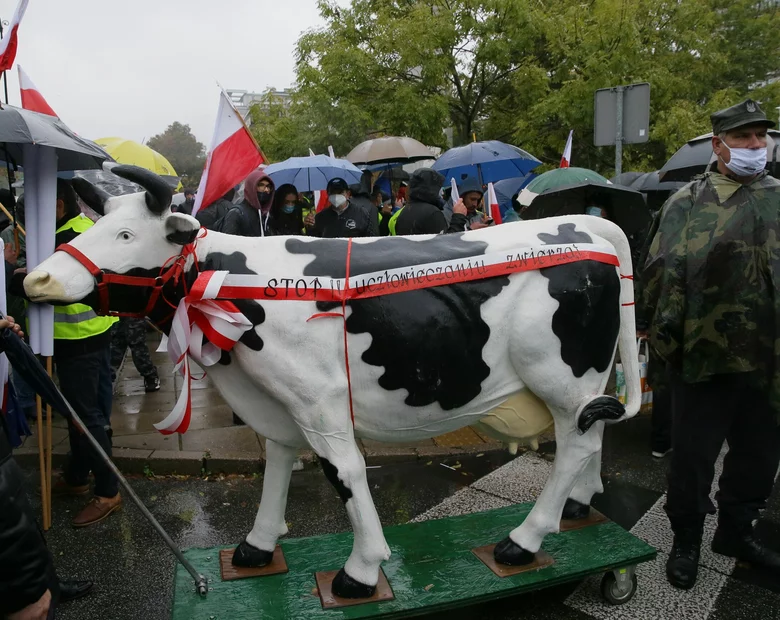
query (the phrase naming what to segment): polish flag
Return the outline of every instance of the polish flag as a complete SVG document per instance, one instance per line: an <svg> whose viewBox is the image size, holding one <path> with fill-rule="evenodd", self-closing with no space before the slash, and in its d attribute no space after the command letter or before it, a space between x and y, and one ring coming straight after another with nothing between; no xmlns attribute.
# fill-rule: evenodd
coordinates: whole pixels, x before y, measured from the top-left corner
<svg viewBox="0 0 780 620"><path fill-rule="evenodd" d="M489 209L490 217L494 220L495 224L502 224L502 219L500 209L496 194L492 182L488 184L488 195Z"/></svg>
<svg viewBox="0 0 780 620"><path fill-rule="evenodd" d="M3 38L0 42L0 71L4 72L12 67L16 56L18 43L18 28L27 8L28 0L20 0L14 13L13 18Z"/></svg>
<svg viewBox="0 0 780 620"><path fill-rule="evenodd" d="M59 117L50 106L22 68L21 65L17 65L21 95L22 108L52 116Z"/></svg>
<svg viewBox="0 0 780 620"><path fill-rule="evenodd" d="M572 146L572 140L573 130L570 131L566 144L559 168L566 168L570 167Z"/></svg>
<svg viewBox="0 0 780 620"><path fill-rule="evenodd" d="M318 213L325 209L329 204L327 192L326 190L316 190L313 192L314 196L314 201L316 208L316 212Z"/></svg>
<svg viewBox="0 0 780 620"><path fill-rule="evenodd" d="M247 177L249 173L268 161L246 126L242 118L233 106L226 93L222 90L214 132L203 175L200 182L192 212L193 217L202 206L208 206L221 197L229 190Z"/></svg>

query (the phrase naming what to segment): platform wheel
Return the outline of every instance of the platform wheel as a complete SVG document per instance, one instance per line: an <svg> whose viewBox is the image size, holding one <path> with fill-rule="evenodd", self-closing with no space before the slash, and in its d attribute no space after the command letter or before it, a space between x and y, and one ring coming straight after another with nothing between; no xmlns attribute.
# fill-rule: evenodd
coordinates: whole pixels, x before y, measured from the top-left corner
<svg viewBox="0 0 780 620"><path fill-rule="evenodd" d="M635 572L635 566L613 570L604 575L601 582L601 593L605 600L614 605L621 605L626 603L634 597L637 589L637 578Z"/></svg>

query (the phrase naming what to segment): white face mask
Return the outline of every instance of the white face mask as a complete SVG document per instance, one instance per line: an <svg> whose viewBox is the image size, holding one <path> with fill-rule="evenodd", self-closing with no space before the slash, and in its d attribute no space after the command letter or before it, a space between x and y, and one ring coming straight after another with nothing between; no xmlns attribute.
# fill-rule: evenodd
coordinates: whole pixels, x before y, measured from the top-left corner
<svg viewBox="0 0 780 620"><path fill-rule="evenodd" d="M731 157L729 162L727 163L721 159L726 167L737 176L742 177L754 176L764 170L767 162L767 152L765 147L756 149L740 148L732 148L722 141L723 145L730 151Z"/></svg>
<svg viewBox="0 0 780 620"><path fill-rule="evenodd" d="M329 202L337 211L341 211L347 203L347 198L342 194L334 194L329 196Z"/></svg>

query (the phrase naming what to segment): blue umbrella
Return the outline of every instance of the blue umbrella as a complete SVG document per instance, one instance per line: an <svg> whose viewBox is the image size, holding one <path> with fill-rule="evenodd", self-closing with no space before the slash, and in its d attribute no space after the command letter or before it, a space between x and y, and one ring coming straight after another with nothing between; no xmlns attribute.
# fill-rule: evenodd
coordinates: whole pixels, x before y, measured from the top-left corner
<svg viewBox="0 0 780 620"><path fill-rule="evenodd" d="M508 209L512 208L511 202L514 195L515 195L536 177L532 172L524 176L506 179L494 183L494 187L498 201L502 217Z"/></svg>
<svg viewBox="0 0 780 620"><path fill-rule="evenodd" d="M322 155L304 157L292 157L282 162L270 165L264 171L270 176L277 188L284 184L293 184L299 192L325 190L329 181L334 178L342 178L349 184L360 183L362 171L347 160L333 158Z"/></svg>
<svg viewBox="0 0 780 620"><path fill-rule="evenodd" d="M444 175L448 184L452 177L458 182L469 176L479 179L480 184L493 183L501 180L525 175L542 163L529 153L517 147L494 140L474 143L448 150L431 166Z"/></svg>

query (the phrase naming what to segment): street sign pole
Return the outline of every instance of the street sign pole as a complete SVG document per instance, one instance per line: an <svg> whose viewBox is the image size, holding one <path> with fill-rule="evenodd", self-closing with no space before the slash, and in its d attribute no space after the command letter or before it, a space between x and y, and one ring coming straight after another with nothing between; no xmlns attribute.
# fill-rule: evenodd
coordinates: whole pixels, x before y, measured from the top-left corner
<svg viewBox="0 0 780 620"><path fill-rule="evenodd" d="M615 176L620 175L622 171L623 130L623 114L624 92L624 86L619 86L615 88L616 94L616 125L615 148Z"/></svg>

